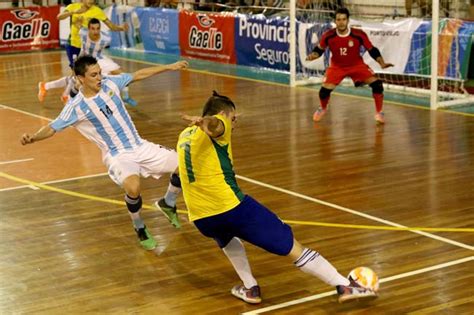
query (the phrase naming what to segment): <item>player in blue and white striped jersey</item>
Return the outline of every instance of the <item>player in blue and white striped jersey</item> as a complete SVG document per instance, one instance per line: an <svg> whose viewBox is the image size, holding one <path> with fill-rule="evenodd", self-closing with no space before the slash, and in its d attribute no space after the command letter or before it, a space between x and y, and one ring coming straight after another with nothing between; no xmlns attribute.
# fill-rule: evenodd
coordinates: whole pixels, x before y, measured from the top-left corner
<svg viewBox="0 0 474 315"><path fill-rule="evenodd" d="M88 23L88 29L81 28L80 34L82 43L81 50L79 56L88 55L95 57L97 59L103 75L112 74L119 74L123 72L119 65L103 54L103 50L110 45L111 37L107 34L101 31L101 22L97 19L93 18ZM122 91L122 99L128 104L135 107L138 103L130 97L128 91L128 87L124 87Z"/></svg>
<svg viewBox="0 0 474 315"><path fill-rule="evenodd" d="M33 135L24 134L20 140L23 145L50 138L56 133L70 126L74 127L89 140L97 144L101 150L103 162L107 166L110 178L125 190L125 201L141 244L146 249L150 250L156 248L156 242L148 231L140 215L142 201L140 193L140 177L147 177L151 176L157 179L163 175L171 173L170 183L164 198L160 200L158 208L163 211L172 224L179 228L179 223L176 211L176 199L181 190L181 186L177 171L177 155L175 151L147 141L141 138L137 131L120 95L120 91L129 84L158 74L167 71L185 69L188 65L186 61L181 61L168 65L151 67L139 70L131 74L125 73L114 76L102 76L100 66L95 58L87 55L77 58L74 67L74 72L82 87L80 92L66 104L59 116L48 125L43 127Z"/></svg>
<svg viewBox="0 0 474 315"><path fill-rule="evenodd" d="M103 50L110 45L111 39L109 35L101 31L101 23L97 18L92 18L88 23L88 29L81 28L79 34L81 41L81 49L78 56L91 55L97 59L104 75L111 74L119 74L123 72L120 66L111 59L103 54ZM44 98L47 92L46 91L51 89L65 87L65 89L61 98L65 104L71 96L72 97L76 95L78 91L78 84L74 76L70 75L57 80L45 83L43 91L40 86L39 98L41 102ZM138 103L130 97L128 91L128 87L125 87L122 91L122 99L128 104L135 107Z"/></svg>
<svg viewBox="0 0 474 315"><path fill-rule="evenodd" d="M97 59L101 59L105 57L102 53L102 50L109 46L111 42L111 37L106 33L101 31L101 25L99 20L95 19L91 19L88 24L88 28L81 28L80 32L81 42L81 50L79 56L85 55L89 55L94 57ZM106 71L103 69L101 70L104 72Z"/></svg>

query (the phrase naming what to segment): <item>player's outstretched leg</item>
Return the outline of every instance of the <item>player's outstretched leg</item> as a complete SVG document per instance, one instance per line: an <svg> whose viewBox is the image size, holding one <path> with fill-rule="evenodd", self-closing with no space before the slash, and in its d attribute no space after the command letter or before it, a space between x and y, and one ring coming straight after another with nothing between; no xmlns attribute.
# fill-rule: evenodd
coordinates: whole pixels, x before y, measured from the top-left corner
<svg viewBox="0 0 474 315"><path fill-rule="evenodd" d="M177 197L181 192L181 184L180 180L179 175L173 173L170 178L170 182L166 193L164 197L155 203L155 207L162 212L165 216L175 228L180 228L181 226L177 212L176 201Z"/></svg>
<svg viewBox="0 0 474 315"><path fill-rule="evenodd" d="M39 82L38 85L38 101L43 102L47 94L47 91L51 89L59 88L67 86L68 78L69 77L65 76L57 80L46 82Z"/></svg>
<svg viewBox="0 0 474 315"><path fill-rule="evenodd" d="M140 243L143 248L147 250L152 250L156 248L157 244L153 237L145 225L143 220L140 215L140 210L142 206L142 199L140 195L135 198L131 197L126 194L125 197L125 201L131 218Z"/></svg>
<svg viewBox="0 0 474 315"><path fill-rule="evenodd" d="M300 270L316 277L328 284L335 287L339 296L339 301L340 303L356 299L369 298L373 298L377 296L375 292L369 289L363 288L351 279L346 278L340 274L332 264L325 259L322 255L315 251L308 248L304 248L294 239L294 245L289 255L293 260L296 256L298 258L293 262Z"/></svg>
<svg viewBox="0 0 474 315"><path fill-rule="evenodd" d="M222 248L222 249L232 264L242 282L243 283L235 286L230 290L232 295L250 304L257 304L262 301L260 289L255 278L253 277L244 246L238 238L233 237L226 246Z"/></svg>

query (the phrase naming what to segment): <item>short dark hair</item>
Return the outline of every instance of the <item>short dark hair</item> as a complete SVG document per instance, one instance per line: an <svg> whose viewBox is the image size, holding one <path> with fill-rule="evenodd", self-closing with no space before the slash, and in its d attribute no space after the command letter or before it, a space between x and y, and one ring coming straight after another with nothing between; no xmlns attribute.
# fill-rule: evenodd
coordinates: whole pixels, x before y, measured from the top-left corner
<svg viewBox="0 0 474 315"><path fill-rule="evenodd" d="M97 18L93 18L89 20L88 24L88 28L89 28L91 24L99 24L100 26L100 22Z"/></svg>
<svg viewBox="0 0 474 315"><path fill-rule="evenodd" d="M84 55L76 59L74 63L74 71L75 75L79 75L84 76L89 66L97 64L97 59L93 57L88 55Z"/></svg>
<svg viewBox="0 0 474 315"><path fill-rule="evenodd" d="M231 110L235 110L235 105L231 99L226 96L222 95L215 91L213 91L213 95L208 99L203 109L202 116L210 116L215 115L222 111L228 112Z"/></svg>
<svg viewBox="0 0 474 315"><path fill-rule="evenodd" d="M350 14L348 9L343 7L338 8L335 12L334 18L335 17L338 15L336 14L345 14L348 19L350 15Z"/></svg>

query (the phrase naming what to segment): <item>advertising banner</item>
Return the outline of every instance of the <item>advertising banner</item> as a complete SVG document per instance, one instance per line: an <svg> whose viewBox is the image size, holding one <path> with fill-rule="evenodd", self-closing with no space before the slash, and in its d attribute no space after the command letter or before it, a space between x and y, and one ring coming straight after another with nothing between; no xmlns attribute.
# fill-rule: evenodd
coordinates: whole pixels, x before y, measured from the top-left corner
<svg viewBox="0 0 474 315"><path fill-rule="evenodd" d="M140 22L139 30L145 51L167 54L178 55L180 54L179 37L178 11L173 9L151 8L146 8L138 7L135 11Z"/></svg>
<svg viewBox="0 0 474 315"><path fill-rule="evenodd" d="M53 6L49 7L40 7L18 8L6 9L0 10L0 52L14 51L37 50L43 49L54 48L59 47L59 23L56 17L59 13L59 6Z"/></svg>
<svg viewBox="0 0 474 315"><path fill-rule="evenodd" d="M397 20L387 20L383 22L364 22L351 20L351 25L361 28L368 36L373 45L379 49L383 57L386 62L394 64L394 67L384 69L384 72L398 73L400 74L404 73L405 67L409 58L412 38L415 32L423 22L421 19L413 18L407 18L409 19ZM377 62L367 53L364 56L364 62L368 64L375 72L380 71L381 69Z"/></svg>
<svg viewBox="0 0 474 315"><path fill-rule="evenodd" d="M236 53L234 43L234 15L200 14L183 10L179 14L179 40L182 56L202 59L224 63L236 64Z"/></svg>
<svg viewBox="0 0 474 315"><path fill-rule="evenodd" d="M243 15L237 15L235 21L235 38L237 50L237 63L241 65L270 68L272 69L289 71L289 42L288 38L289 32L289 20L280 18L267 19L263 15L254 17Z"/></svg>

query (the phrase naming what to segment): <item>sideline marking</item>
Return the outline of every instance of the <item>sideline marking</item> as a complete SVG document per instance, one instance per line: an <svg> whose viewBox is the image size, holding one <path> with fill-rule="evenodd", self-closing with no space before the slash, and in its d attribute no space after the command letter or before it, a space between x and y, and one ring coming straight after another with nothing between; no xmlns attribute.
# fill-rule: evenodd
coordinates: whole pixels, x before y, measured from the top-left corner
<svg viewBox="0 0 474 315"><path fill-rule="evenodd" d="M34 160L34 158L29 158L25 159L22 159L6 161L0 162L0 165L4 165L8 164L19 163L23 162L30 161Z"/></svg>
<svg viewBox="0 0 474 315"><path fill-rule="evenodd" d="M435 270L436 270L471 261L474 261L474 256L470 256L464 258L428 267L404 273L380 279L379 283L384 283L420 274ZM274 310L283 308L303 303L320 299L329 296L336 294L335 290L322 293L295 300L290 301L259 309L247 312L241 313L243 315L248 315L259 314Z"/></svg>

